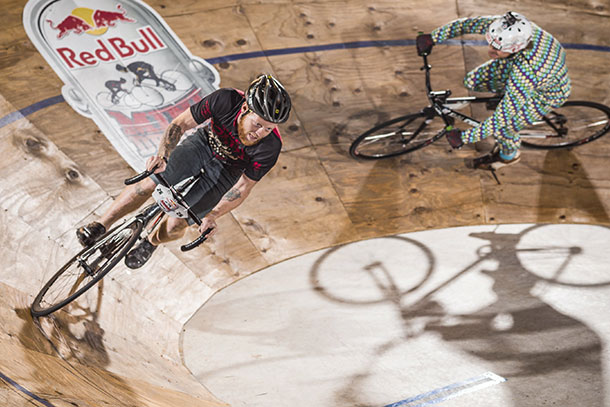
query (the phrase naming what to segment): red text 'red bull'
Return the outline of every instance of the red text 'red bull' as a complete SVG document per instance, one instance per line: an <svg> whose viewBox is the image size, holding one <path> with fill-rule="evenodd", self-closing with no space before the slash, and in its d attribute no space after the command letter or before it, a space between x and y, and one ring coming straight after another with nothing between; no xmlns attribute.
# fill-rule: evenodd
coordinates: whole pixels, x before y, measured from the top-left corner
<svg viewBox="0 0 610 407"><path fill-rule="evenodd" d="M70 47L62 47L56 48L56 51L69 69L79 68L89 66L93 66L101 62L110 62L131 57L138 54L146 54L150 52L166 48L166 46L155 32L152 27L148 26L143 28L138 28L138 37L130 39L119 37L112 37L105 39L100 39L96 40L97 44L96 48L85 50L76 50Z"/></svg>

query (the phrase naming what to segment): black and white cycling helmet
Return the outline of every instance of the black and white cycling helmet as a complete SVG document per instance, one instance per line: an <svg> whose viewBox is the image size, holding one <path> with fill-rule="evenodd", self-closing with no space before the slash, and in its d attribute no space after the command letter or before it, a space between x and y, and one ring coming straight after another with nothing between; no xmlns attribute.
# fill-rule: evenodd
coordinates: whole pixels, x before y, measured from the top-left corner
<svg viewBox="0 0 610 407"><path fill-rule="evenodd" d="M255 79L250 85L246 92L246 100L248 108L265 120L274 123L282 123L287 121L291 108L291 100L288 94L282 85L274 78L270 75L264 74Z"/></svg>
<svg viewBox="0 0 610 407"><path fill-rule="evenodd" d="M531 40L533 31L531 23L522 15L514 12L509 11L504 15L494 20L487 30L486 37L488 44L497 50L509 53L514 53L526 48Z"/></svg>

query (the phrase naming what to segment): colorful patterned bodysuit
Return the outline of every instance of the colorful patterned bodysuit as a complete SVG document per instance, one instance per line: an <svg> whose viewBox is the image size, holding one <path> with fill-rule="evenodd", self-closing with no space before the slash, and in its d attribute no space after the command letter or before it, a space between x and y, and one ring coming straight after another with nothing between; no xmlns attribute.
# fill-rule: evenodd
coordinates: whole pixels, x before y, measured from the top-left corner
<svg viewBox="0 0 610 407"><path fill-rule="evenodd" d="M554 37L532 23L533 33L532 40L528 47L506 58L491 60L468 73L463 81L467 88L476 91L504 92L504 96L492 116L483 121L480 125L462 132L462 140L466 143L472 143L491 135L495 137L503 153L508 155L516 151L520 146L520 139L517 133L526 126L538 120L554 107L559 107L567 100L571 89L566 62L566 53L560 44ZM464 18L453 21L432 31L431 35L436 44L447 39L469 33L485 34L489 25L499 16Z"/></svg>

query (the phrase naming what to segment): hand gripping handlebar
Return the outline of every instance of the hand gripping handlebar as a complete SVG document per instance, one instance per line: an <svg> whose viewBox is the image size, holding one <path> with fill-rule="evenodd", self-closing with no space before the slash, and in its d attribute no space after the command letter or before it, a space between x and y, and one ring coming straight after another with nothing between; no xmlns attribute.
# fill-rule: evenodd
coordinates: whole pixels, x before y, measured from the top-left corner
<svg viewBox="0 0 610 407"><path fill-rule="evenodd" d="M199 217L192 211L179 192L174 189L161 174L155 174L160 183L170 189L174 198L186 207L190 219L198 225L202 223ZM208 228L197 238L195 240L180 247L181 251L188 251L193 249L200 245L207 239L208 235L214 228ZM152 168L154 169L144 171L130 178L124 180L125 185L132 185L152 175L157 167Z"/></svg>

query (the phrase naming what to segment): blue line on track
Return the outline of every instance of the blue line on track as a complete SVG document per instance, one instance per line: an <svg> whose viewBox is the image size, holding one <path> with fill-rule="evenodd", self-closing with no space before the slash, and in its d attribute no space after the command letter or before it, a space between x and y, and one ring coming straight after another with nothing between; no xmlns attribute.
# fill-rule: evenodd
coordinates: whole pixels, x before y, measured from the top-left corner
<svg viewBox="0 0 610 407"><path fill-rule="evenodd" d="M0 378L28 396L37 401L45 406L50 407L55 407L54 405L49 402L45 399L39 397L29 391L17 383L0 372Z"/></svg>
<svg viewBox="0 0 610 407"><path fill-rule="evenodd" d="M205 60L211 64L216 64L224 62L261 57L265 57L313 52L318 52L345 49L350 49L374 47L397 46L410 46L415 45L415 40L382 40L378 41L361 41L342 43L329 44L316 46L299 47L271 50L267 50L238 54L233 54Z"/></svg>
<svg viewBox="0 0 610 407"><path fill-rule="evenodd" d="M437 389L406 399L384 406L385 407L423 407L439 403L470 392L496 384L498 384L506 381L506 379L489 372L485 374L475 377Z"/></svg>
<svg viewBox="0 0 610 407"><path fill-rule="evenodd" d="M64 100L63 96L59 95L34 103L34 104L15 112L10 113L4 117L0 118L0 128L1 128L11 123L24 117L37 111L52 105L63 102Z"/></svg>
<svg viewBox="0 0 610 407"><path fill-rule="evenodd" d="M405 40L357 41L353 42L329 44L316 46L296 47L226 55L220 57L205 59L212 65L239 60L263 57L267 57L314 52L319 52L346 49L352 49L374 47L378 47L411 46L415 45L415 40ZM19 111L10 113L0 119L0 128L1 128L23 117L54 104L63 102L64 98L60 95L33 104ZM610 46L593 45L585 44L562 43L562 46L567 49L586 50L605 52L610 52ZM486 41L468 40L454 40L446 40L443 44L454 45L487 46Z"/></svg>

